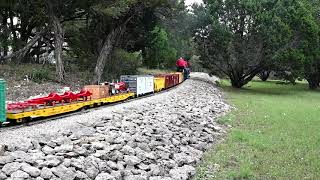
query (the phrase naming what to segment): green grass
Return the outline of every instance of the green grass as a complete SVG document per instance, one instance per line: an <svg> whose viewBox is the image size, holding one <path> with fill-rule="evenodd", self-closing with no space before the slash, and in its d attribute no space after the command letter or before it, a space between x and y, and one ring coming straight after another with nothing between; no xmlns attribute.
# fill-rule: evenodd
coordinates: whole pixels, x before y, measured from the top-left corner
<svg viewBox="0 0 320 180"><path fill-rule="evenodd" d="M163 74L173 72L173 70L170 70L156 69L140 68L138 68L138 74Z"/></svg>
<svg viewBox="0 0 320 180"><path fill-rule="evenodd" d="M232 126L230 131L225 140L214 149L206 153L202 164L199 166L197 175L195 179L287 179L293 180L308 179L320 179L320 91L310 91L305 83L300 83L296 85L278 85L275 81L267 82L254 81L243 89L234 89L229 87L225 80L222 84L222 88L226 93L225 95L228 102L237 108L228 115L219 119L219 123L228 124Z"/></svg>

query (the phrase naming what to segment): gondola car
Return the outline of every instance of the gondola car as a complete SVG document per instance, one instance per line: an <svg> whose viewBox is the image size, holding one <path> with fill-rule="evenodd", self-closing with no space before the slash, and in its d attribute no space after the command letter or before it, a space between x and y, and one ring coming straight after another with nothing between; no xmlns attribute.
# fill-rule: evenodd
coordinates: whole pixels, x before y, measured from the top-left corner
<svg viewBox="0 0 320 180"><path fill-rule="evenodd" d="M124 75L120 77L121 82L117 83L103 83L100 85L90 85L86 86L78 93L74 93L70 91L66 92L63 94L52 93L45 97L38 98L27 100L22 102L10 103L6 105L5 101L6 89L5 81L0 79L0 124L11 123L22 123L35 118L44 118L77 111L83 109L91 108L110 103L113 103L148 94L161 91L177 85L184 81L182 74L176 73L172 73L168 74L164 74L152 76L153 75Z"/></svg>
<svg viewBox="0 0 320 180"><path fill-rule="evenodd" d="M154 90L155 92L159 92L165 89L165 78L163 77L154 77Z"/></svg>

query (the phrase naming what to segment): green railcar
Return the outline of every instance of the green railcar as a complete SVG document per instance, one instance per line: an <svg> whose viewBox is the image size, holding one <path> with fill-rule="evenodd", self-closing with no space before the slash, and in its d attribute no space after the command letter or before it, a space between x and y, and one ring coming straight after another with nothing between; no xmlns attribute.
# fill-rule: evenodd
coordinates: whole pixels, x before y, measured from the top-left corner
<svg viewBox="0 0 320 180"><path fill-rule="evenodd" d="M5 103L6 99L6 84L4 80L2 79L0 79L0 122L5 122L6 120L6 101Z"/></svg>

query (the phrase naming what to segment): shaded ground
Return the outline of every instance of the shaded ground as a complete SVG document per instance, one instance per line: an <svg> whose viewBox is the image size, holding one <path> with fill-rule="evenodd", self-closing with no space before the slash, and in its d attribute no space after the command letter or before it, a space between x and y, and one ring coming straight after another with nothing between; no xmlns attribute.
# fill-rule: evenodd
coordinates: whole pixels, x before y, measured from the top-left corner
<svg viewBox="0 0 320 180"><path fill-rule="evenodd" d="M0 65L0 77L6 81L7 89L7 101L22 101L34 96L41 96L46 95L52 92L61 92L64 87L70 87L74 91L80 90L83 85L86 84L86 80L82 80L85 78L80 73L76 75L68 74L65 84L58 83L54 81L54 74L55 72L52 66L43 65L27 64L21 65L14 65L16 66L8 65ZM37 78L36 82L33 81L32 78Z"/></svg>

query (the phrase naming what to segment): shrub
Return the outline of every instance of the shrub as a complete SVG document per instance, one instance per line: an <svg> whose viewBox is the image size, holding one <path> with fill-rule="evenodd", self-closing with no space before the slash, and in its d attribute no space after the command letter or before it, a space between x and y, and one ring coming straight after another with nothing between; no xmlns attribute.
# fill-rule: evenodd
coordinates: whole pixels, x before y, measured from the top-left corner
<svg viewBox="0 0 320 180"><path fill-rule="evenodd" d="M42 82L50 79L49 75L49 71L46 69L33 69L31 75L32 82L33 81L37 83L41 83Z"/></svg>
<svg viewBox="0 0 320 180"><path fill-rule="evenodd" d="M108 62L106 65L104 75L105 79L110 81L113 80L119 79L120 75L131 74L136 74L137 72L138 67L140 67L142 63L142 57L141 52L128 52L122 49L116 49L112 57Z"/></svg>

